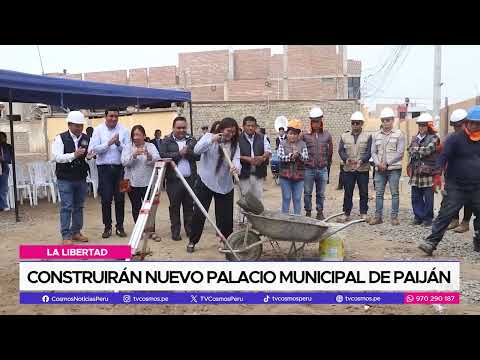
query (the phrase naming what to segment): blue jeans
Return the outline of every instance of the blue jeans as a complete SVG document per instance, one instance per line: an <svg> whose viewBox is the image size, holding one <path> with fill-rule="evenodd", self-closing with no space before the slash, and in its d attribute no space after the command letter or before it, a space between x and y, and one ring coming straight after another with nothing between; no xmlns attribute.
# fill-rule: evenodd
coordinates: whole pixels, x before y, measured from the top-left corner
<svg viewBox="0 0 480 360"><path fill-rule="evenodd" d="M433 220L434 195L432 187L426 187L420 188L415 186L411 186L411 196L412 206L416 222L429 222Z"/></svg>
<svg viewBox="0 0 480 360"><path fill-rule="evenodd" d="M83 210L87 189L87 184L85 180L75 181L60 180L59 178L58 185L61 199L60 218L60 229L63 240L71 239L73 235L80 233L80 232L83 227Z"/></svg>
<svg viewBox="0 0 480 360"><path fill-rule="evenodd" d="M324 207L325 191L328 179L328 172L327 167L323 167L325 168L319 169L306 168L304 178L304 206L306 211L312 211L312 200L313 186L315 183L316 189L316 207L317 211L322 211Z"/></svg>
<svg viewBox="0 0 480 360"><path fill-rule="evenodd" d="M9 167L7 166L4 170L0 176L0 211L6 208L7 208L8 187Z"/></svg>
<svg viewBox="0 0 480 360"><path fill-rule="evenodd" d="M282 212L289 214L290 204L291 200L293 200L293 204L294 214L299 215L301 214L301 197L304 186L304 180L297 181L293 181L285 178L280 178L280 183L282 194Z"/></svg>
<svg viewBox="0 0 480 360"><path fill-rule="evenodd" d="M401 175L401 169L396 170L389 170L382 172L376 172L375 175L376 202L376 209L375 216L378 218L383 218L383 210L384 194L387 181L390 187L390 192L392 197L391 216L392 219L397 217L399 212L399 182Z"/></svg>

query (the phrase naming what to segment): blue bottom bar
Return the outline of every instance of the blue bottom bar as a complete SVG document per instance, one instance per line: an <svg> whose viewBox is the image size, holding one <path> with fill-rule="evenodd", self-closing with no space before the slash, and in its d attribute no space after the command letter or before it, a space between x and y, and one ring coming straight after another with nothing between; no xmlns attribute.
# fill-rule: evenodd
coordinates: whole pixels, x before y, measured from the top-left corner
<svg viewBox="0 0 480 360"><path fill-rule="evenodd" d="M85 292L81 293L33 292L20 292L20 304L404 304L404 293L346 293L342 292L332 293L267 293L235 292L223 293L211 292L207 293L199 292L124 292L114 293L110 292L94 293Z"/></svg>

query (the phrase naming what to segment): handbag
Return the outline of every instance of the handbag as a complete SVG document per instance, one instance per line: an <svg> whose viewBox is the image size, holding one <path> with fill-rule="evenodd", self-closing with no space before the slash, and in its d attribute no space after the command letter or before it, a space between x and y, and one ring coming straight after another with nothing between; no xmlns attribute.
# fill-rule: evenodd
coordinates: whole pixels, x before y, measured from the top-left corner
<svg viewBox="0 0 480 360"><path fill-rule="evenodd" d="M131 191L132 189L130 184L130 180L128 179L122 179L119 184L119 191L123 193L127 193Z"/></svg>

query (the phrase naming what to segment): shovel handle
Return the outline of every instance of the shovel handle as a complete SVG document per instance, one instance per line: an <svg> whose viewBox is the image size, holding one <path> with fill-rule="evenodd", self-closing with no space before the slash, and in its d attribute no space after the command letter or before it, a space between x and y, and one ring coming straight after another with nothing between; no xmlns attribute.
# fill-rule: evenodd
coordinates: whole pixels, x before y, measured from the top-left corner
<svg viewBox="0 0 480 360"><path fill-rule="evenodd" d="M221 148L225 158L230 168L234 166L223 145L221 144L218 145L221 147ZM238 174L234 173L233 175L237 184L240 184L240 182Z"/></svg>

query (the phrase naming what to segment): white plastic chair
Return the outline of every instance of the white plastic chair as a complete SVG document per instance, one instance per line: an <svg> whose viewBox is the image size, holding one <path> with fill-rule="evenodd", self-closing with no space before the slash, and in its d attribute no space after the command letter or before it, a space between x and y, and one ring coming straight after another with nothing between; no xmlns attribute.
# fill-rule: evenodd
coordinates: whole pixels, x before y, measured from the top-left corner
<svg viewBox="0 0 480 360"><path fill-rule="evenodd" d="M60 195L57 178L56 175L56 163L53 159L52 161L49 161L51 173L52 180L54 184L54 186L59 202L61 201Z"/></svg>
<svg viewBox="0 0 480 360"><path fill-rule="evenodd" d="M23 199L28 195L30 203L30 206L33 206L32 190L27 178L26 179L24 169L21 164L17 163L16 166L17 191L22 190L23 191L20 197L20 202L23 206ZM9 164L9 176L8 180L9 196L8 198L9 202L9 207L12 208L14 207L14 197L13 174L13 169L11 164Z"/></svg>
<svg viewBox="0 0 480 360"><path fill-rule="evenodd" d="M86 160L88 164L90 171L88 175L87 174L86 182L92 184L94 198L98 197L97 196L99 179L98 181L98 170L96 164L96 160L94 159L90 159L92 160Z"/></svg>
<svg viewBox="0 0 480 360"><path fill-rule="evenodd" d="M38 205L38 189L43 187L47 194L48 199L50 202L50 194L53 203L56 203L56 199L54 183L52 178L50 165L44 161L42 162L36 162L28 164L28 169L30 176L33 192L33 197L34 205ZM50 193L47 191L50 190Z"/></svg>

